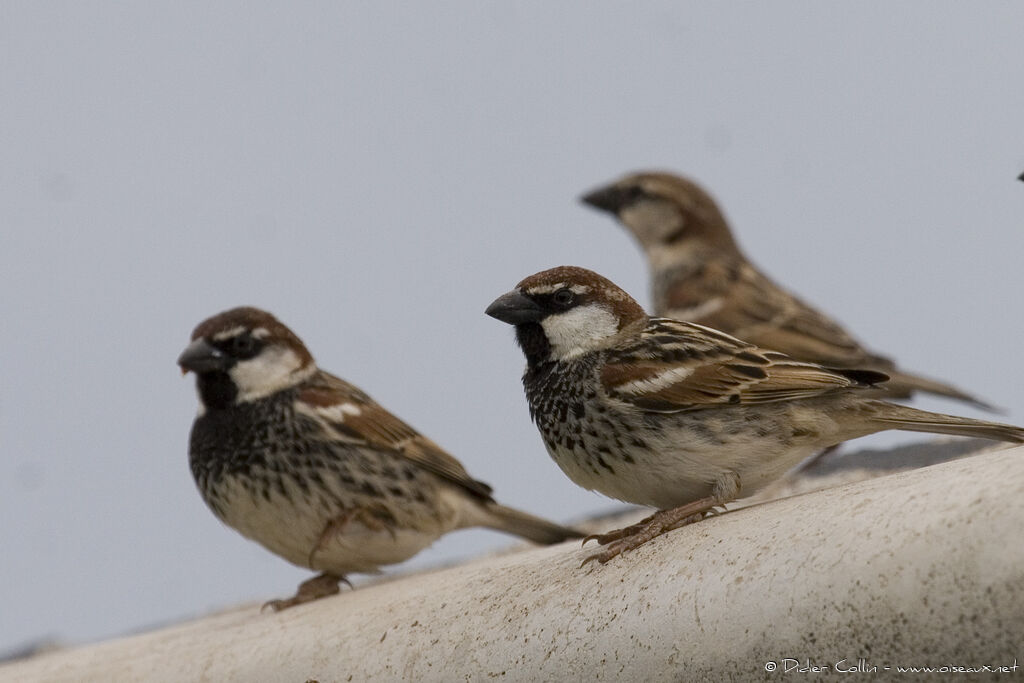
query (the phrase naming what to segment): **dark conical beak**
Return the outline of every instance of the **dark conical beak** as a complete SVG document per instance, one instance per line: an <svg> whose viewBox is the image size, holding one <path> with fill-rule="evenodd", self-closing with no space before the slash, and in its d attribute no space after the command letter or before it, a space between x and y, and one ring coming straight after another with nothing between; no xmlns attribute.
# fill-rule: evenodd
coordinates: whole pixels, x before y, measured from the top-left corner
<svg viewBox="0 0 1024 683"><path fill-rule="evenodd" d="M204 339L197 339L190 344L178 358L177 363L182 369L183 373L191 371L198 373L229 370L232 359L223 352L210 344Z"/></svg>
<svg viewBox="0 0 1024 683"><path fill-rule="evenodd" d="M489 316L511 325L516 325L540 321L544 316L542 309L531 299L518 291L511 291L501 296L489 305L485 312Z"/></svg>
<svg viewBox="0 0 1024 683"><path fill-rule="evenodd" d="M582 196L580 200L584 203L601 210L616 214L629 203L629 198L628 193L615 185L600 188Z"/></svg>

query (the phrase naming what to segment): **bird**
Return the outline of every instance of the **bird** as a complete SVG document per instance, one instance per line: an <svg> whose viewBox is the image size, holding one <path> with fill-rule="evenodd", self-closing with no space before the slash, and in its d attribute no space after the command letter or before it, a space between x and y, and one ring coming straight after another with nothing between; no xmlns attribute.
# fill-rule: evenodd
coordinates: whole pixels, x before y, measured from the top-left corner
<svg viewBox="0 0 1024 683"><path fill-rule="evenodd" d="M293 597L265 604L276 611L338 593L347 573L375 573L379 567L405 561L451 530L479 526L515 535L543 545L583 536L580 532L496 503L489 485L471 477L456 458L392 414L357 387L319 368L302 340L271 313L252 307L237 307L201 321L177 361L184 374L195 373L200 408L190 431L189 465L203 500L222 522L295 565L321 573L301 584Z"/></svg>
<svg viewBox="0 0 1024 683"><path fill-rule="evenodd" d="M952 385L900 369L892 359L863 347L843 326L771 280L754 265L741 250L719 206L707 191L690 179L663 172L637 172L581 196L582 203L612 214L632 233L647 257L651 274L652 304L654 314L706 325L758 345L778 351L798 359L836 368L871 368L891 376L886 389L888 398L904 399L919 391L961 401L992 412L1001 412L988 403Z"/></svg>
<svg viewBox="0 0 1024 683"><path fill-rule="evenodd" d="M516 340L527 360L522 380L531 416L552 459L575 484L620 500L659 509L637 525L591 537L606 548L584 561L605 562L665 532L696 521L729 502L758 491L815 452L854 438L892 429L976 437L1017 443L1024 442L1024 428L929 412L871 397L872 390L888 380L885 374L872 369L829 368L757 346L704 325L649 316L635 300L609 280L591 270L562 265L530 276L491 303L485 314L515 327Z"/></svg>

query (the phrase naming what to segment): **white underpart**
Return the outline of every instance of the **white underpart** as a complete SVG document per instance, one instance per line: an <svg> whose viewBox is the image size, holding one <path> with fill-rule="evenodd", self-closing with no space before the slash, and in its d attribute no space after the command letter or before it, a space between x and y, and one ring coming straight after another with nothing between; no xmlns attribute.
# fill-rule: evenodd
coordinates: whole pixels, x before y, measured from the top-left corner
<svg viewBox="0 0 1024 683"><path fill-rule="evenodd" d="M250 402L296 385L315 373L316 367L312 362L304 366L301 359L292 349L282 346L271 345L264 348L262 352L253 358L239 362L230 370L229 374L238 389L237 403Z"/></svg>
<svg viewBox="0 0 1024 683"><path fill-rule="evenodd" d="M564 312L547 316L540 323L550 344L552 357L557 360L567 360L603 346L606 339L618 333L618 318L606 308L598 304L590 304L576 307Z"/></svg>
<svg viewBox="0 0 1024 683"><path fill-rule="evenodd" d="M685 321L701 319L718 311L722 308L725 302L724 297L719 296L707 300L701 303L686 309L673 309L672 314L674 318Z"/></svg>
<svg viewBox="0 0 1024 683"><path fill-rule="evenodd" d="M282 483L289 495L283 496L274 488L269 491L270 500L252 494L251 489L234 477L226 477L221 491L225 512L222 520L242 534L296 565L320 571L329 571L343 575L352 572L373 573L381 566L402 562L424 549L448 531L473 523L464 521L475 506L468 497L453 490L442 492L436 516L423 516L417 525L402 524L395 528L368 527L360 519L354 519L336 533L325 538L324 531L340 510L326 508L291 478L284 478ZM343 485L333 473L322 472L326 499L343 501L347 496Z"/></svg>
<svg viewBox="0 0 1024 683"><path fill-rule="evenodd" d="M685 367L676 367L652 377L634 380L623 384L616 387L616 391L624 393L641 394L656 392L677 383L693 373L693 369Z"/></svg>

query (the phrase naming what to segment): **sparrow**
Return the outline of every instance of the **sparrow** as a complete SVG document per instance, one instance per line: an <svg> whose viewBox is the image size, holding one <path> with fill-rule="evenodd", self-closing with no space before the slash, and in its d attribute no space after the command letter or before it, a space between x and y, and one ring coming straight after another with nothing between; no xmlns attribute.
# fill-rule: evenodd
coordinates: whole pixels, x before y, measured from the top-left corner
<svg viewBox="0 0 1024 683"><path fill-rule="evenodd" d="M491 486L472 478L456 458L379 405L360 389L321 369L298 336L269 313L249 306L227 310L198 324L178 362L184 373L195 372L200 406L191 430L189 456L191 470L204 501L222 522L291 563L322 573L300 585L294 597L267 603L275 611L337 593L346 574L376 572L380 566L403 562L451 530L479 526L517 535L539 544L554 544L583 534L494 502Z"/></svg>
<svg viewBox="0 0 1024 683"><path fill-rule="evenodd" d="M614 498L660 509L640 524L594 537L606 549L586 559L603 563L663 533L695 521L732 500L755 493L817 451L871 433L893 429L977 437L1024 443L1024 428L929 412L872 398L871 389L887 381L886 375L873 369L832 368L797 360L699 324L648 316L637 302L608 279L583 268L563 266L532 275L490 304L485 313L512 326L527 362L523 382L530 413L552 458L574 483Z"/></svg>
<svg viewBox="0 0 1024 683"><path fill-rule="evenodd" d="M740 249L719 207L708 193L691 180L666 173L644 172L633 174L584 195L581 202L612 214L632 233L647 256L652 277L653 311L658 315L710 326L752 343L790 355L795 358L836 368L869 368L888 374L887 397L896 399L909 398L915 390L963 401L994 412L993 406L949 384L903 371L890 359L867 349L839 324L772 281L752 264Z"/></svg>

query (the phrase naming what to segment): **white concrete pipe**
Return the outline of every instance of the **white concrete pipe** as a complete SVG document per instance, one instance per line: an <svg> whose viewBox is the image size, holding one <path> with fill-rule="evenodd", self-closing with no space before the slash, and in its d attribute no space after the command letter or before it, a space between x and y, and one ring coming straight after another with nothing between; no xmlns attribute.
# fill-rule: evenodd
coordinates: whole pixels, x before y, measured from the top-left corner
<svg viewBox="0 0 1024 683"><path fill-rule="evenodd" d="M467 564L369 586L278 614L262 613L254 606L145 634L45 655L0 667L0 680L33 681L367 681L778 680L814 670L895 673L899 667L993 668L1024 665L1024 448L1013 448L742 509L677 530L603 566L579 564L594 548L572 543L473 561Z"/></svg>

